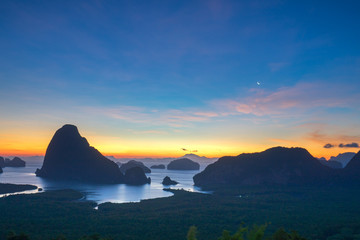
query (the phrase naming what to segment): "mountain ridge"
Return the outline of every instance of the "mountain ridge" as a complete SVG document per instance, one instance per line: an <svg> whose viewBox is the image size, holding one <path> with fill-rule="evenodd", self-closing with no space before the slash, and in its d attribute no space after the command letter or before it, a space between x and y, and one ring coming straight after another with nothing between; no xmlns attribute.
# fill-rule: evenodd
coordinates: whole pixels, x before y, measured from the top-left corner
<svg viewBox="0 0 360 240"><path fill-rule="evenodd" d="M274 147L261 152L251 153L244 153L234 157L226 156L221 158L214 163L206 167L204 171L194 176L194 182L196 186L220 185L290 185L323 184L327 183L328 179L335 176L335 170L323 165L304 148L296 148Z"/></svg>

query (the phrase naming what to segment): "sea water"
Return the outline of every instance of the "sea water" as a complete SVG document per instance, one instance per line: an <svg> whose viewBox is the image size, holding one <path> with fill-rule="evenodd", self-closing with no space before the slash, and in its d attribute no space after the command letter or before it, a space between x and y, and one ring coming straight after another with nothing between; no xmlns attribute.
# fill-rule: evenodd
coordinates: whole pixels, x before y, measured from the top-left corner
<svg viewBox="0 0 360 240"><path fill-rule="evenodd" d="M168 187L175 189L182 189L195 192L201 192L201 189L194 186L193 183L193 176L204 169L208 163L204 163L200 164L200 170L193 171L158 169L151 169L152 172L145 175L151 178L151 184L147 184L139 186L134 186L123 184L89 184L72 181L55 181L36 177L35 172L37 168L41 168L42 163L35 163L27 162L26 167L20 168L6 167L0 175L0 183L27 184L35 185L45 191L51 190L68 189L73 189L84 193L84 199L97 202L98 204L106 202L122 203L129 202L139 202L140 200L167 197L174 195L170 192L162 190ZM165 176L169 176L173 180L174 180L180 183L171 187L162 185L162 181ZM160 162L155 162L151 163L145 164L148 167L155 164L165 164ZM27 193L33 193L37 191L29 191Z"/></svg>

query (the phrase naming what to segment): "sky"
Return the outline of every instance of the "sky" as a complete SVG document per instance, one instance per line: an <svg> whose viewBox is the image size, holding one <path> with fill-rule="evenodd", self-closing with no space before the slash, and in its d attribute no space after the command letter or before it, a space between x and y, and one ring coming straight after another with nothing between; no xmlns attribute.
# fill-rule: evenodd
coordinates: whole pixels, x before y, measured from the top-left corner
<svg viewBox="0 0 360 240"><path fill-rule="evenodd" d="M303 147L316 157L329 157L339 153L359 150L360 132L360 1L284 1L280 0L252 1L136 1L79 1L41 1L1 0L0 8L0 155L44 155L48 144L56 130L65 124L74 124L89 143L104 154L119 157L171 157L193 152L201 156L216 157L264 150L273 146Z"/></svg>

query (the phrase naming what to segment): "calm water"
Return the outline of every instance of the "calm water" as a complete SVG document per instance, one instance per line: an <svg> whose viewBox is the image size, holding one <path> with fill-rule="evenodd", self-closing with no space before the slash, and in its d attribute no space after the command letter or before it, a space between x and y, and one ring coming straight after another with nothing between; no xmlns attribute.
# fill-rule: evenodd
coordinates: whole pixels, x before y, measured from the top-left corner
<svg viewBox="0 0 360 240"><path fill-rule="evenodd" d="M200 192L201 190L193 185L193 176L204 169L207 164L201 164L200 171L179 171L163 169L151 169L151 173L146 175L151 178L151 184L148 184L140 186L131 186L123 184L106 185L88 184L65 181L53 181L40 178L35 176L35 172L37 168L41 168L42 163L31 163L27 162L27 166L24 168L13 168L9 167L2 169L5 171L0 176L0 183L29 184L35 185L45 190L68 189L74 189L85 193L85 199L95 201L98 203L111 202L121 203L128 202L137 202L144 199L150 199L154 198L167 197L173 194L169 192L163 191L164 186L161 183L164 177L168 176L172 179L179 182L179 184L170 187L174 189L184 189L190 191ZM161 164L158 162L154 162L150 163L143 163L149 167L154 164ZM38 191L29 191L30 194Z"/></svg>

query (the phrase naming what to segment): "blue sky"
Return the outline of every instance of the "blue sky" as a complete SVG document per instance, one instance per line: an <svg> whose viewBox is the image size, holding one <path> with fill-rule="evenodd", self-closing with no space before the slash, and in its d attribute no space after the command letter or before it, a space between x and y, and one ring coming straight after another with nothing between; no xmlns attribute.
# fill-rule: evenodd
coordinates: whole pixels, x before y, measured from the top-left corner
<svg viewBox="0 0 360 240"><path fill-rule="evenodd" d="M156 155L161 152L172 155L180 154L182 147L199 149L199 153L212 156L258 150L275 145L298 146L308 147L315 155L330 155L340 151L358 149L322 149L325 143L337 144L360 141L359 111L360 69L359 1L65 1L2 1L0 5L0 94L3 98L0 102L1 120L0 135L7 146L0 149L5 153L42 152L56 128L66 123L74 123L101 151L122 155Z"/></svg>

